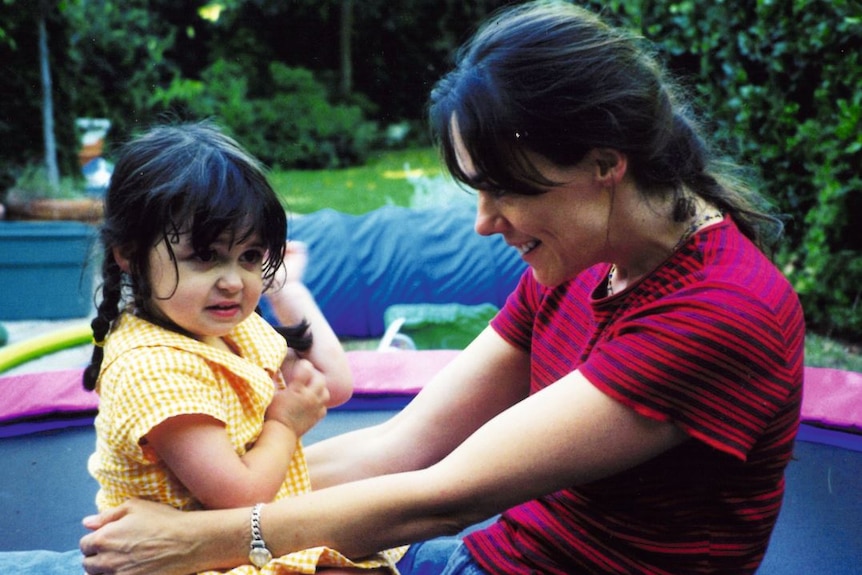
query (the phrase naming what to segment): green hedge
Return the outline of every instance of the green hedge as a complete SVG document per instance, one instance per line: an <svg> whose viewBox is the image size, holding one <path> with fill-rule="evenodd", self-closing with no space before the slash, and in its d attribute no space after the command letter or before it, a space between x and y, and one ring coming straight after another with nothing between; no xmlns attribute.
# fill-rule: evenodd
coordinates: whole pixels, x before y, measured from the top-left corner
<svg viewBox="0 0 862 575"><path fill-rule="evenodd" d="M151 104L173 111L182 110L181 115L197 119L214 118L226 127L252 153L269 166L282 169L295 168L319 169L343 167L362 163L379 134L376 125L365 120L362 110L358 105L335 104L331 102L326 87L315 79L311 71L301 68L291 68L277 62L271 62L265 79L255 82L266 87L256 92L249 87L252 82L238 63L218 60L201 73L201 80L175 79L166 90L156 90Z"/></svg>
<svg viewBox="0 0 862 575"><path fill-rule="evenodd" d="M850 221L862 214L862 46L862 5L859 0L718 0L712 1L586 0L616 23L637 29L657 43L669 68L691 85L698 107L707 112L716 141L727 151L755 169L765 191L788 216L786 238L776 258L800 294L811 331L857 342L862 340L862 240ZM257 155L273 167L335 167L361 161L379 135L357 106L333 103L310 72L276 63L269 66L240 66L226 62L262 62L270 52L263 49L213 63L199 79L181 78L166 88L165 78L179 69L166 57L174 43L171 24L145 8L146 2L132 2L133 8L111 2L103 3L60 3L47 20L56 92L55 107L61 162L67 171L75 169L74 115L112 117L112 136L122 138L131 126L147 124L159 109L185 108L192 116L213 116L225 124ZM33 45L35 19L26 2L12 2L0 29L0 57L14 71L3 90L0 136L9 144L0 150L0 188L11 181L14 166L40 158L38 68ZM72 33L91 21L105 25L82 36ZM418 61L414 65L439 70L443 63ZM156 87L154 98L147 101L152 86Z"/></svg>
<svg viewBox="0 0 862 575"><path fill-rule="evenodd" d="M785 238L776 257L800 295L810 330L859 342L862 338L862 237L853 216L862 216L862 45L862 8L857 1L758 0L703 2L695 0L668 2L622 0L591 3L622 24L636 29L657 43L669 69L691 86L698 107L707 113L715 139L722 149L754 168L766 193L788 217Z"/></svg>

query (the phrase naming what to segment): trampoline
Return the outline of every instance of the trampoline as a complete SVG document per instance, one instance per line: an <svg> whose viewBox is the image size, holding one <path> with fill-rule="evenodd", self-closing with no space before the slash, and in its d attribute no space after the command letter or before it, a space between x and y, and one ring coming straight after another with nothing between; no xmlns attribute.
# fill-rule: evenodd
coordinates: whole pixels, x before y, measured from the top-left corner
<svg viewBox="0 0 862 575"><path fill-rule="evenodd" d="M310 263L306 280L340 337L377 337L384 333L383 317L387 307L394 304L453 302L465 304L491 303L501 307L524 268L514 251L472 232L471 210L414 211L401 208L386 208L365 216L352 216L326 211L290 222L291 237L309 243ZM80 519L93 511L97 486L86 470L86 462L96 443L92 423L98 399L81 388L81 367L0 377L0 572L5 575L81 573L75 549L84 531ZM801 573L859 574L862 557L862 373L808 367L805 374L803 421L786 475L787 487L783 507L759 575L797 575ZM330 436L385 421L407 403L436 372L459 352L452 350L348 351L356 382L355 396L345 405L334 410L302 440L308 445ZM0 369L77 342L87 334L85 324L5 352L0 347Z"/></svg>
<svg viewBox="0 0 862 575"><path fill-rule="evenodd" d="M0 573L27 573L27 561L64 564L84 532L79 520L94 510L95 482L86 472L86 461L95 443L92 419L95 413L94 396L80 390L80 369L0 377L6 407L15 405L16 413L0 413L0 503ZM797 442L794 460L788 465L785 502L759 575L795 575L801 573L858 574L862 559L862 482L862 419L855 419L862 409L862 374L807 367L803 423ZM356 396L342 408L335 409L304 438L307 444L345 431L382 422L398 411L457 351L441 350L411 351L352 351L347 353L357 378Z"/></svg>

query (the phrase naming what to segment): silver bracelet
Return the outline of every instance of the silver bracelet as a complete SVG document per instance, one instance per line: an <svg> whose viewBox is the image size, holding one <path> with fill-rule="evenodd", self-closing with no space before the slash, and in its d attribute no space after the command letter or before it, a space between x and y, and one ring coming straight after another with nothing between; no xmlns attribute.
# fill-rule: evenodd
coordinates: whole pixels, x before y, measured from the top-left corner
<svg viewBox="0 0 862 575"><path fill-rule="evenodd" d="M260 522L260 516L264 503L258 503L253 507L251 517L251 546L249 556L249 561L258 568L261 568L272 560L272 554L267 547L262 537Z"/></svg>

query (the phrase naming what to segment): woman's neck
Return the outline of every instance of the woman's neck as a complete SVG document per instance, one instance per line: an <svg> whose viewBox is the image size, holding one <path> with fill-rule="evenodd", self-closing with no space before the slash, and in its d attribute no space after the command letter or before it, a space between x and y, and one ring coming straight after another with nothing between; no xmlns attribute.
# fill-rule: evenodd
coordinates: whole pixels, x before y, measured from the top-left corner
<svg viewBox="0 0 862 575"><path fill-rule="evenodd" d="M723 215L714 205L695 197L691 216L683 221L675 221L672 216L672 201L658 208L653 203L641 202L639 209L632 210L624 232L616 235L625 238L613 255L611 270L609 274L607 290L609 295L623 291L629 286L654 270L700 230L721 220Z"/></svg>

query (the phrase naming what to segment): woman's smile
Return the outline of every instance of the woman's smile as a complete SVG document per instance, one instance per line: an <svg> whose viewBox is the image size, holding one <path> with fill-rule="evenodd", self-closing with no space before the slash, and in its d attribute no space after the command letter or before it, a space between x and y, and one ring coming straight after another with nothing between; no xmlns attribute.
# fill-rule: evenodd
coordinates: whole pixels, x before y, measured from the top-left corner
<svg viewBox="0 0 862 575"><path fill-rule="evenodd" d="M538 240L531 240L527 242L519 245L514 246L518 251L522 257L525 256L532 251L542 243Z"/></svg>

